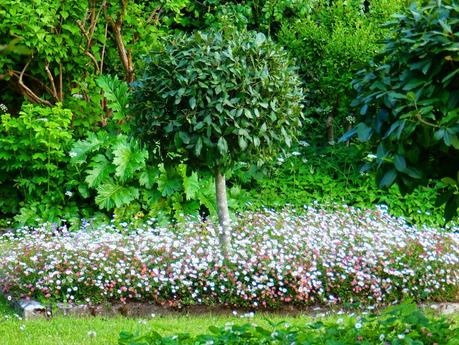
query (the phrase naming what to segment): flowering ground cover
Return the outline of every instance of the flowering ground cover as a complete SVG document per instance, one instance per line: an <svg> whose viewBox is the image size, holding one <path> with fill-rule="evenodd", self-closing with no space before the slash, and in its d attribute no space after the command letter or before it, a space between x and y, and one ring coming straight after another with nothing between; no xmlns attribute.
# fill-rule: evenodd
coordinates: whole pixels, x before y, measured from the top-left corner
<svg viewBox="0 0 459 345"><path fill-rule="evenodd" d="M457 234L429 228L410 227L401 219L392 218L383 209L367 211L344 207L329 211L309 207L299 210L288 208L280 212L266 210L256 213L251 212L240 215L234 223L231 241L232 247L228 258L224 260L219 251L215 225L194 221L162 227L154 227L152 221L134 229L125 224L119 226L109 225L93 230L88 224L80 230L71 232L63 228L42 227L35 229L23 229L13 234L5 234L0 237L0 285L7 296L36 298L47 301L84 302L145 301L170 305L203 304L220 304L251 308L276 307L287 304L297 305L362 303L375 306L409 297L419 300L451 300L457 297L459 277L459 239Z"/></svg>

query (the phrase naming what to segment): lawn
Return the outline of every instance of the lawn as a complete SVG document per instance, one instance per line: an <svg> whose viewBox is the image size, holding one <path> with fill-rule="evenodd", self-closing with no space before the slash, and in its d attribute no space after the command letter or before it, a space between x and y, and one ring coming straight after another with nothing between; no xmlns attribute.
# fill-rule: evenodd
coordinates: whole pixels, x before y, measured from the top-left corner
<svg viewBox="0 0 459 345"><path fill-rule="evenodd" d="M93 317L89 318L57 317L50 320L39 319L35 320L20 320L8 306L4 298L0 298L0 345L55 345L92 344L116 344L120 330L144 333L153 329L163 335L170 335L180 333L189 333L194 335L205 333L209 326L223 326L228 323L246 323L249 319L234 316L209 315L197 316L185 316L175 317L171 316L163 317L155 317L147 319L132 319L120 317L111 318ZM309 319L305 316L289 317L277 315L257 314L249 321L268 326L265 317L275 322L283 320L293 325L302 325Z"/></svg>

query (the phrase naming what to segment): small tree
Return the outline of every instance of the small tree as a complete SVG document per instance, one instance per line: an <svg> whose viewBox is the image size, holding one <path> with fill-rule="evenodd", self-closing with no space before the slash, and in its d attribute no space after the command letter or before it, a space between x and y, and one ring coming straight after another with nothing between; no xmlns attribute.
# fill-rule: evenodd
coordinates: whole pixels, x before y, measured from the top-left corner
<svg viewBox="0 0 459 345"><path fill-rule="evenodd" d="M220 237L223 253L227 253L230 220L226 192L225 174L239 161L262 163L271 158L281 150L290 146L295 137L295 132L301 125L302 108L301 103L303 96L299 78L291 65L286 52L263 34L252 32L234 32L227 34L215 32L198 32L190 36L182 35L169 38L163 50L153 52L146 61L143 74L134 85L134 134L151 148L157 147L162 161L172 163L185 162L193 168L207 170L214 174L219 220L221 227Z"/></svg>
<svg viewBox="0 0 459 345"><path fill-rule="evenodd" d="M366 141L373 137L377 146L378 181L381 187L387 187L396 182L402 191L409 192L419 184L426 184L431 180L442 181L444 188L439 191L439 204L445 204L445 219L448 220L456 216L459 205L459 60L458 55L459 5L453 1L443 1L431 0L428 5L421 8L413 5L406 14L397 16L397 20L393 25L393 34L385 41L385 50L376 56L371 67L361 73L360 78L354 83L359 95L353 104L359 106L364 119L348 136L357 133L361 140Z"/></svg>

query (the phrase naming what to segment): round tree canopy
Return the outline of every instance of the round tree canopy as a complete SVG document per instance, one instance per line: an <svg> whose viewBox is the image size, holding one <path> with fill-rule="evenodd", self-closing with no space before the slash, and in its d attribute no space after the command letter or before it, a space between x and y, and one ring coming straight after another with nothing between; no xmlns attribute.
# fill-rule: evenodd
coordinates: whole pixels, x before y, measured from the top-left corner
<svg viewBox="0 0 459 345"><path fill-rule="evenodd" d="M219 32L198 32L192 35L181 35L169 37L161 50L152 52L145 62L145 68L138 81L133 84L134 90L133 126L135 135L152 148L157 148L163 161L183 161L195 168L217 169L224 171L238 161L254 161L261 163L281 150L290 146L301 124L303 95L300 80L285 51L261 33L243 31L224 34Z"/></svg>

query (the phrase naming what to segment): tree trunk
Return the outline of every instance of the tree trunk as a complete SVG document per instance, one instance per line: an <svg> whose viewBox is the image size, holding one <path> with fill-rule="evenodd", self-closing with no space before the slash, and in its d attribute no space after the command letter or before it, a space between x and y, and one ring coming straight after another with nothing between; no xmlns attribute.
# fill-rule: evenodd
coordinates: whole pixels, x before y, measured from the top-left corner
<svg viewBox="0 0 459 345"><path fill-rule="evenodd" d="M334 134L334 128L333 126L334 118L332 113L330 113L327 118L326 121L327 139L328 143L331 145L333 145L335 141L333 140L335 139Z"/></svg>
<svg viewBox="0 0 459 345"><path fill-rule="evenodd" d="M228 236L230 228L230 221L226 189L226 181L224 176L219 169L217 169L215 179L216 194L217 202L217 206L220 228L219 238L221 247L221 250L224 257L227 257L228 253L229 242L229 238Z"/></svg>

